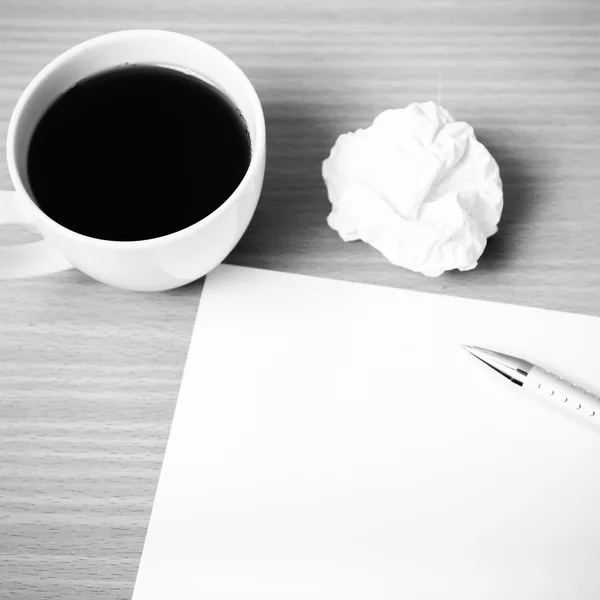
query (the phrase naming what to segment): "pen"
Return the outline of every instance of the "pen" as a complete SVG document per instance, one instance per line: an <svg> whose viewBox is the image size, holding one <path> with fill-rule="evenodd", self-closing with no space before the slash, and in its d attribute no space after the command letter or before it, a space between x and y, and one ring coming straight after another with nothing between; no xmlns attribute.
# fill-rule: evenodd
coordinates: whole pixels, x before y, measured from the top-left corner
<svg viewBox="0 0 600 600"><path fill-rule="evenodd" d="M468 352L515 384L532 391L552 402L571 409L584 416L600 422L600 397L595 395L576 385L525 360L512 356L472 346L463 346Z"/></svg>

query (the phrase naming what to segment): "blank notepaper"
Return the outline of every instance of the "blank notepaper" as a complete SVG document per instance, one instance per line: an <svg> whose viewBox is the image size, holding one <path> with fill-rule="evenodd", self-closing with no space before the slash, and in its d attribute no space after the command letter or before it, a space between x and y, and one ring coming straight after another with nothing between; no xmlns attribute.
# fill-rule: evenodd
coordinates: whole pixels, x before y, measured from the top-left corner
<svg viewBox="0 0 600 600"><path fill-rule="evenodd" d="M600 435L553 411L466 353L459 344L472 344L520 356L600 392L600 319L590 317L223 265L208 276L200 304L134 592L134 600L416 600L425 599L466 600L599 599L600 588Z"/></svg>

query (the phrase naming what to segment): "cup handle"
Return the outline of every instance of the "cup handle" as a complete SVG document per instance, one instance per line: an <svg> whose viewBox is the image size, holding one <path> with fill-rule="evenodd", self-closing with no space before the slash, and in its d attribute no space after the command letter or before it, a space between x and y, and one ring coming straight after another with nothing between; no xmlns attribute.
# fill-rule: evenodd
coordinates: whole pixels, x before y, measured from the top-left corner
<svg viewBox="0 0 600 600"><path fill-rule="evenodd" d="M73 268L71 264L61 255L54 250L45 240L15 245L0 246L0 280L27 278L54 273ZM0 225L9 224L20 224L27 225L28 223L18 206L16 191L0 191Z"/></svg>

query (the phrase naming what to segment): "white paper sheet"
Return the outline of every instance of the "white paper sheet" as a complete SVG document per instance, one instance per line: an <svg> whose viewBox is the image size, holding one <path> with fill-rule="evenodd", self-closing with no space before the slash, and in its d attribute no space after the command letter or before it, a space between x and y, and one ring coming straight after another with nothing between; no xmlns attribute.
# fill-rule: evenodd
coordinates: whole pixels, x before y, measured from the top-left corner
<svg viewBox="0 0 600 600"><path fill-rule="evenodd" d="M133 600L281 600L560 599L600 599L600 436L557 414L466 353L458 344L473 344L521 356L598 391L600 387L600 319L589 317L222 265L209 276L203 292L135 588Z"/></svg>

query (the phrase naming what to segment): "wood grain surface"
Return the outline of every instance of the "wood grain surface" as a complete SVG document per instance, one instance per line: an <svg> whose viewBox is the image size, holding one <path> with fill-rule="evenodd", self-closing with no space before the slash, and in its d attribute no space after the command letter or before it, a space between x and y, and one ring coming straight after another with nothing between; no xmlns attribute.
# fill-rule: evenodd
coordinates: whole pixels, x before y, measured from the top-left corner
<svg viewBox="0 0 600 600"><path fill-rule="evenodd" d="M169 29L194 35L222 49L246 71L260 94L267 118L268 163L263 195L254 222L228 261L239 264L600 315L600 246L596 238L600 220L600 3L596 0L431 0L289 0L285 1L149 0L5 0L0 3L0 144L4 145L10 113L24 87L40 68L63 50L90 37L113 30L145 27ZM162 294L135 294L108 288L75 271L51 277L0 283L0 599L126 599L131 595L202 283ZM345 244L325 225L328 203L319 168L338 134L368 125L380 110L439 97L456 118L468 121L499 162L504 183L506 206L499 235L492 238L477 270L429 279L389 265L377 252L360 242ZM1 242L30 238L31 234L5 227L0 233ZM1 161L0 188L11 189L6 164Z"/></svg>

